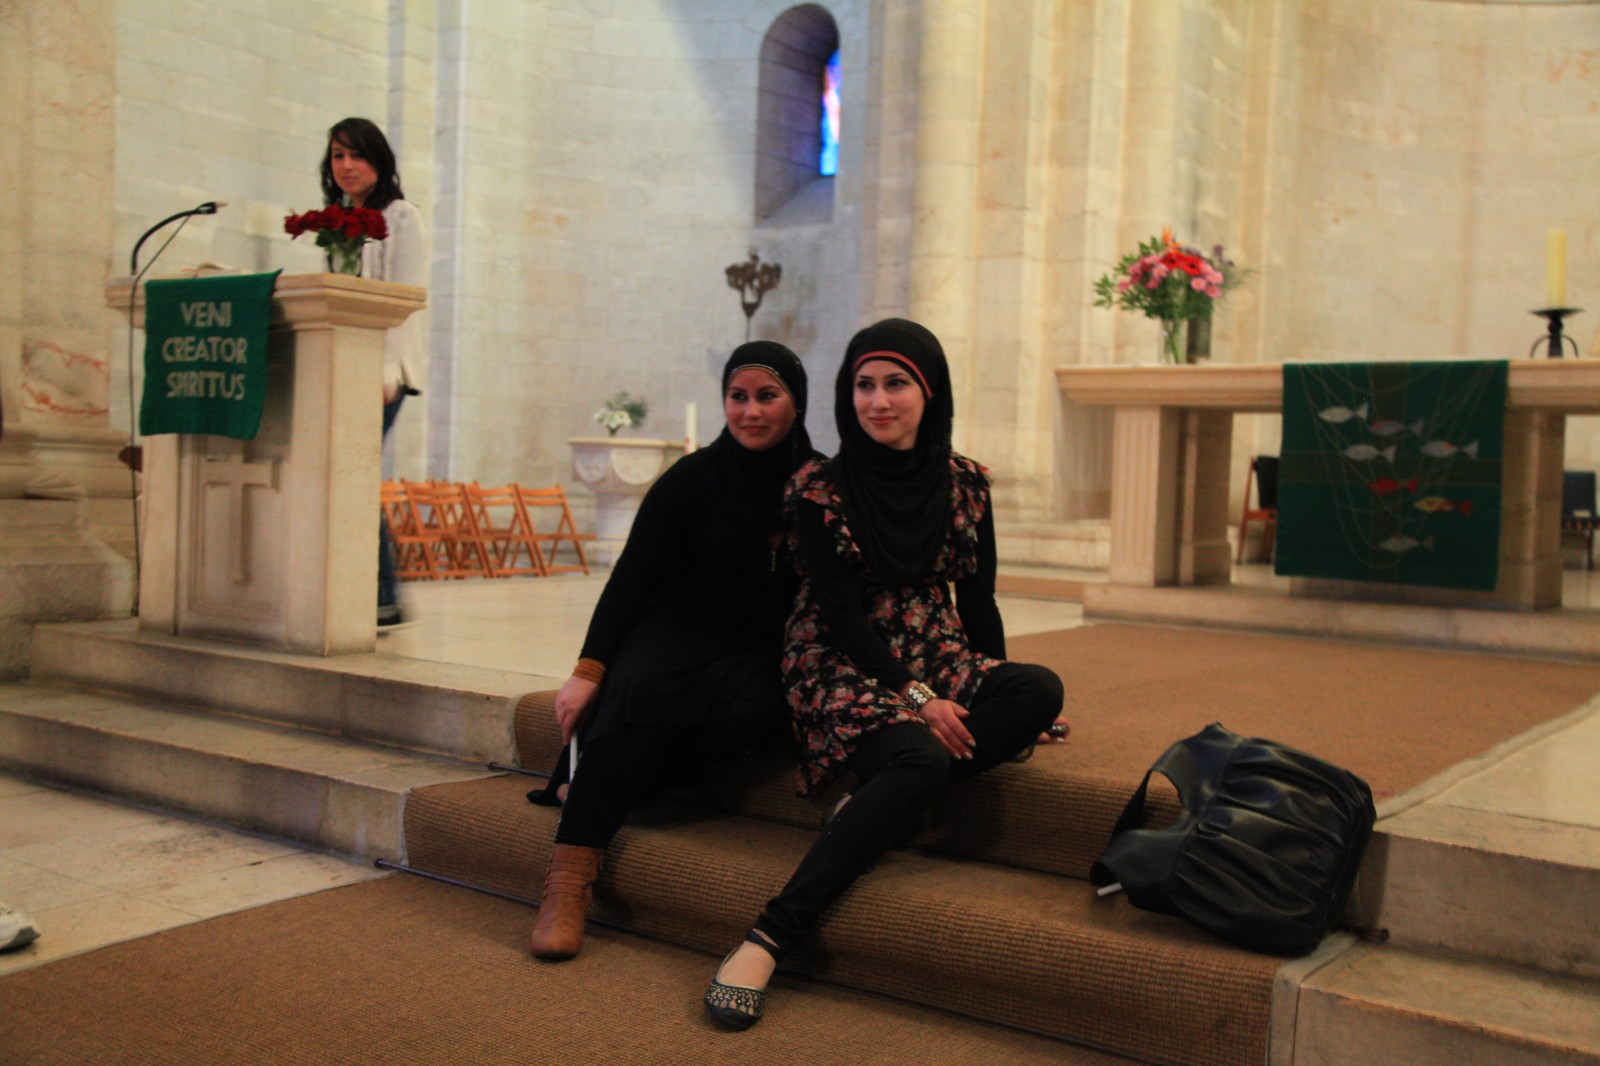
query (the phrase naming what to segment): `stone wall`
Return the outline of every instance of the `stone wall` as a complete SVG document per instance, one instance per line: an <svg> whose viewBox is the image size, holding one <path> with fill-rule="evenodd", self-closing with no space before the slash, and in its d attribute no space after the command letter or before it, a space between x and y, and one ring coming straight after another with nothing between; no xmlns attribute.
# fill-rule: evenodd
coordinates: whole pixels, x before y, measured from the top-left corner
<svg viewBox="0 0 1600 1066"><path fill-rule="evenodd" d="M1570 302L1592 309L1571 323L1585 349L1600 341L1600 200L1593 195L1595 161L1600 158L1600 12L1596 5L1457 4L1418 0L1302 0L1277 5L1270 113L1252 115L1253 123L1266 122L1267 173L1240 208L1258 247L1261 273L1249 283L1260 345L1240 345L1236 359L1380 360L1448 357L1523 358L1544 324L1528 312L1544 304L1546 230L1568 230ZM1600 465L1600 418L1569 422L1567 466ZM1277 449L1277 420L1262 419L1241 433L1241 484L1243 454Z"/></svg>
<svg viewBox="0 0 1600 1066"><path fill-rule="evenodd" d="M1105 419L1061 402L1051 372L1059 364L1147 361L1157 346L1153 323L1092 307L1091 281L1140 239L1169 224L1197 244L1223 243L1257 273L1222 308L1212 343L1218 360L1522 356L1537 330L1546 228L1568 229L1574 304L1600 288L1600 210L1587 190L1600 132L1600 28L1593 4L1459 4L1422 0L1179 0L1173 3L933 0L845 0L825 5L843 41L844 120L841 175L782 209L753 224L760 43L788 0L544 0L538 3L365 0L333 9L301 0L174 5L104 0L98 21L91 6L5 5L0 14L35 36L6 35L4 134L39 148L0 163L7 247L49 229L52 249L32 282L1 258L0 381L8 418L23 418L23 367L88 367L68 387L113 428L127 425L125 330L99 304L99 286L149 222L209 198L230 202L223 214L191 221L163 255L162 270L213 260L253 269L318 270L319 255L280 233L283 214L313 205L326 127L350 113L377 118L395 142L408 195L421 205L434 233L429 387L400 417L391 469L401 475L570 483L566 438L598 432L591 415L616 390L644 395L653 411L641 435L677 438L692 400L702 442L719 428L714 372L746 327L722 270L754 249L786 269L751 331L794 346L819 386L810 424L824 448L836 440L826 400L839 353L854 328L889 313L923 317L947 343L957 380L957 444L995 467L1005 519L1047 521L1104 515L1109 478ZM1245 454L1277 447L1274 419L1239 421L1240 477ZM1569 433L1572 465L1600 463L1600 432L1575 419ZM53 306L59 321L36 339L26 317ZM81 58L114 53L115 102L107 103L108 71ZM1593 345L1600 306L1574 323L1584 345ZM85 11L82 32L51 29Z"/></svg>
<svg viewBox="0 0 1600 1066"><path fill-rule="evenodd" d="M849 177L838 181L831 221L772 219L752 229L760 40L789 3L722 0L670 3L622 0L599 13L588 2L469 6L464 38L460 188L459 283L453 356L434 381L451 395L449 443L436 431L431 467L494 483L508 478L569 479L566 438L600 432L591 417L606 397L621 390L645 397L651 409L639 436L683 436L685 404L697 403L699 440L708 440L721 428L716 376L730 349L744 340L745 320L723 271L751 249L784 266L784 280L754 320L753 336L788 342L814 371L831 366L854 324L854 230ZM852 121L865 61L847 43L844 54L847 124ZM847 42L860 35L855 2L829 6Z"/></svg>
<svg viewBox="0 0 1600 1066"><path fill-rule="evenodd" d="M405 195L431 216L433 180L433 4L415 0L365 0L333 6L294 1L262 5L241 0L223 0L198 6L119 0L116 23L116 214L114 275L127 273L127 252L148 225L209 199L227 203L219 213L169 227L149 240L141 253L141 268L173 237L149 276L157 277L208 262L255 271L315 272L324 269L322 254L306 237L292 243L283 231L283 217L321 205L319 168L329 126L349 115L367 116L382 125L396 152ZM413 398L391 442L405 476L421 477L426 398ZM119 322L110 329L114 365L125 375L126 325ZM129 418L126 388L113 397L114 417L125 426ZM135 379L142 379L142 353L135 348Z"/></svg>

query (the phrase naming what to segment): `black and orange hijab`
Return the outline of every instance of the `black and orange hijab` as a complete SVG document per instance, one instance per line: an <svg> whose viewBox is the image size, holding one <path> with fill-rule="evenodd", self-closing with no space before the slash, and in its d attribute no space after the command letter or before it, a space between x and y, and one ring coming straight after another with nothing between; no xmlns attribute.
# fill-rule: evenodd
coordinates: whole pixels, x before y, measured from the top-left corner
<svg viewBox="0 0 1600 1066"><path fill-rule="evenodd" d="M849 525L872 579L895 588L921 582L931 572L951 526L951 443L953 404L948 365L939 341L924 325L893 317L860 330L850 342L836 380L835 413L841 444L829 467L843 503ZM913 448L902 452L873 441L859 423L853 401L855 374L866 363L880 359L904 368L924 393L925 408Z"/></svg>

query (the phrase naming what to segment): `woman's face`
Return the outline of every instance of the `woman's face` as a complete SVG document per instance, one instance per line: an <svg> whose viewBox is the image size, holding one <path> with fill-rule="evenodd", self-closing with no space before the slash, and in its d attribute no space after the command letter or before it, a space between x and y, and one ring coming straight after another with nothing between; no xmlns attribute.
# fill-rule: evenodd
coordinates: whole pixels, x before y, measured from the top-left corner
<svg viewBox="0 0 1600 1066"><path fill-rule="evenodd" d="M908 450L914 447L926 404L921 388L908 370L898 363L875 358L865 363L855 373L853 393L855 411L861 428L876 442L896 450Z"/></svg>
<svg viewBox="0 0 1600 1066"><path fill-rule="evenodd" d="M741 369L730 378L724 399L725 418L730 433L741 446L752 451L766 451L786 439L796 420L797 413L793 399L775 376L764 370L750 367Z"/></svg>
<svg viewBox="0 0 1600 1066"><path fill-rule="evenodd" d="M358 150L334 140L330 142L330 164L335 183L350 199L353 205L360 207L377 184L378 177L376 169Z"/></svg>

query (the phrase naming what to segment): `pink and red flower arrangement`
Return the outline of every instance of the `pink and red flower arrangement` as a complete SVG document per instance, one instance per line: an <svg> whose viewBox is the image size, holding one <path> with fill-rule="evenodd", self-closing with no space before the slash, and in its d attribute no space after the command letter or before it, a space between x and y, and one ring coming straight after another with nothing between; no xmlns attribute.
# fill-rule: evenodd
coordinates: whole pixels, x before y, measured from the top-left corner
<svg viewBox="0 0 1600 1066"><path fill-rule="evenodd" d="M1228 258L1219 244L1208 257L1193 247L1178 245L1168 227L1160 237L1142 241L1137 252L1122 257L1114 271L1101 277L1093 284L1097 295L1094 306L1139 311L1162 322L1164 350L1168 358L1177 363L1177 325L1186 320L1210 318L1216 302L1244 276Z"/></svg>
<svg viewBox="0 0 1600 1066"><path fill-rule="evenodd" d="M295 238L304 233L317 233L315 244L328 250L330 260L337 273L360 274L362 245L369 239L382 240L388 236L387 224L383 212L373 209L335 205L316 210L285 216L284 230Z"/></svg>

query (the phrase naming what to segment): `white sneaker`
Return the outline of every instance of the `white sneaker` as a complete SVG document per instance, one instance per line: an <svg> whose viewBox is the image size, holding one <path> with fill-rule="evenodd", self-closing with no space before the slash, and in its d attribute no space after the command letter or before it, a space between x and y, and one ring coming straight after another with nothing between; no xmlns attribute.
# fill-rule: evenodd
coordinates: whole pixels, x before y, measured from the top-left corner
<svg viewBox="0 0 1600 1066"><path fill-rule="evenodd" d="M38 938L39 930L36 923L24 912L0 902L0 953L21 948Z"/></svg>

